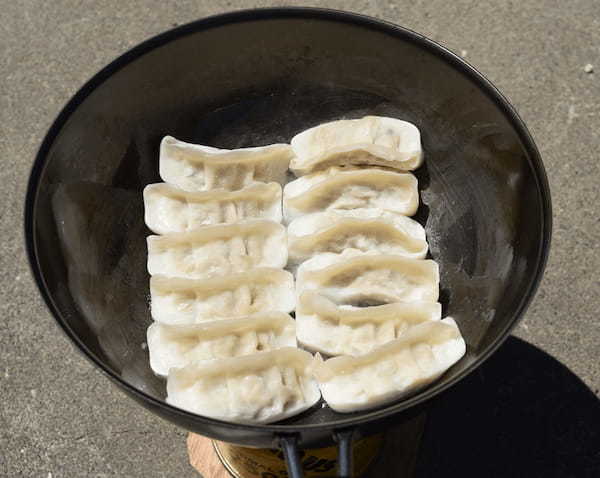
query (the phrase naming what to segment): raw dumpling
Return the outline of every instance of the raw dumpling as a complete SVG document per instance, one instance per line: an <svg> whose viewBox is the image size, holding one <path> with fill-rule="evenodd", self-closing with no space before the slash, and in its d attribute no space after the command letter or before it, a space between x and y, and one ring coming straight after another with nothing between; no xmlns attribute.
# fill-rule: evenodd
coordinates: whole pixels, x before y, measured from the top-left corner
<svg viewBox="0 0 600 478"><path fill-rule="evenodd" d="M293 155L291 147L286 144L276 144L260 147L246 148L230 150L182 142L170 136L165 136L161 142L159 168L160 177L166 182L189 191L202 191L216 189L237 190L256 182L269 182L273 181L283 184L286 178L289 163Z"/></svg>
<svg viewBox="0 0 600 478"><path fill-rule="evenodd" d="M180 368L194 362L241 356L288 346L296 347L295 322L288 314L277 312L265 312L242 318L216 321L192 325L168 325L155 322L148 328L147 339L151 368L156 374L166 376L170 368Z"/></svg>
<svg viewBox="0 0 600 478"><path fill-rule="evenodd" d="M282 219L282 209L281 204L282 194L281 185L274 182L267 184L255 184L238 191L223 191L189 192L164 183L150 184L144 188L145 223L155 234L165 234L177 232L189 232L203 226L228 223L254 218L271 220L280 223Z"/></svg>
<svg viewBox="0 0 600 478"><path fill-rule="evenodd" d="M437 263L432 260L408 259L395 255L362 253L348 248L341 254L324 253L320 254L305 262L298 268L297 281L297 296L306 290L316 290L338 304L359 306L378 305L396 302L437 302L439 294L439 271Z"/></svg>
<svg viewBox="0 0 600 478"><path fill-rule="evenodd" d="M194 279L199 279L245 271L257 267L283 268L287 264L288 253L286 243L286 229L281 224L266 220L252 220L232 224L209 226L190 232L148 237L148 270L151 275L162 275Z"/></svg>
<svg viewBox="0 0 600 478"><path fill-rule="evenodd" d="M283 196L284 219L287 224L297 217L311 213L323 211L338 211L355 210L361 208L377 208L384 211L401 215L410 216L415 214L419 205L418 184L417 180L413 174L373 168L343 168L333 167L326 170L313 173L299 178L289 183L284 187Z"/></svg>
<svg viewBox="0 0 600 478"><path fill-rule="evenodd" d="M339 355L357 355L367 353L377 346L398 338L413 326L429 321L441 320L441 304L434 302L396 303L362 308L339 306L329 299L313 291L306 291L299 297L296 313L296 327L298 342L304 347L312 351L332 356Z"/></svg>
<svg viewBox="0 0 600 478"><path fill-rule="evenodd" d="M289 260L292 267L320 253L340 253L349 248L365 252L372 251L381 253L398 255L409 258L422 259L427 255L428 248L423 227L415 221L405 216L400 216L375 209L359 209L347 211L315 213L299 217L288 225L288 238Z"/></svg>
<svg viewBox="0 0 600 478"><path fill-rule="evenodd" d="M210 279L198 280L153 276L150 280L151 302L151 315L154 320L169 324L194 324L219 319L245 316L260 312L277 311L288 313L295 309L294 283L292 274L281 269L257 268L243 273L221 276Z"/></svg>
<svg viewBox="0 0 600 478"><path fill-rule="evenodd" d="M464 355L467 347L453 319L448 318L441 321L423 323L412 328L398 339L381 346L364 355L334 357L315 367L315 371L324 399L333 410L344 413L374 408L397 400L422 388L438 378Z"/></svg>
<svg viewBox="0 0 600 478"><path fill-rule="evenodd" d="M414 170L422 164L422 155L420 133L417 127L411 123L397 119L373 116L367 116L360 119L334 121L311 128L293 137L291 143L295 156L291 161L290 168L298 177L314 170L339 165L379 165L401 170Z"/></svg>
<svg viewBox="0 0 600 478"><path fill-rule="evenodd" d="M316 382L312 377L313 356L309 353L296 348L287 347L281 349L240 357L216 360L209 363L194 364L178 369L171 369L167 381L167 402L182 409L201 415L236 423L271 423L301 413L318 402L321 395Z"/></svg>
<svg viewBox="0 0 600 478"><path fill-rule="evenodd" d="M376 208L361 208L357 209L327 211L308 214L297 218L288 225L288 233L298 237L316 233L334 222L336 223L348 219L358 220L367 222L372 221L379 221L387 223L414 239L422 241L426 241L426 234L423 226L413 219L409 217L396 214Z"/></svg>

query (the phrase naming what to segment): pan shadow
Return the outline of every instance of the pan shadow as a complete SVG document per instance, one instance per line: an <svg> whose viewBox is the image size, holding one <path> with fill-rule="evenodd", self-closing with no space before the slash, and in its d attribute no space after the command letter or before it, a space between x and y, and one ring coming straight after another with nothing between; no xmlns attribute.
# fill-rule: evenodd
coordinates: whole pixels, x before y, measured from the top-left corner
<svg viewBox="0 0 600 478"><path fill-rule="evenodd" d="M531 344L511 336L498 351L475 372L439 398L429 412L413 477L418 478L447 476L476 477L600 477L600 400L579 378L557 360ZM389 476L396 476L391 468Z"/></svg>

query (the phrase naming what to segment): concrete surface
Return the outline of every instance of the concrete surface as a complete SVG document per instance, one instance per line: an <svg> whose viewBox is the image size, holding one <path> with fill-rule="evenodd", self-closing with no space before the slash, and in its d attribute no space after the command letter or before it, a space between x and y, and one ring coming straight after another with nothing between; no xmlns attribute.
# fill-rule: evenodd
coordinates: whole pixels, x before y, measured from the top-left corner
<svg viewBox="0 0 600 478"><path fill-rule="evenodd" d="M28 172L38 144L62 105L84 82L109 61L144 39L177 25L206 15L247 7L290 4L294 2L245 1L68 1L0 0L0 180L4 190L0 202L0 285L0 476L65 477L196 477L186 460L184 432L160 420L122 396L107 380L79 355L54 324L30 278L22 241L22 204ZM508 96L528 125L544 157L553 193L555 220L552 253L542 288L515 334L546 351L583 380L597 396L600 387L599 254L598 184L600 177L598 155L600 117L600 1L569 1L483 2L435 0L390 2L331 0L310 4L359 12L395 22L425 34L466 57ZM587 63L597 71L585 72Z"/></svg>

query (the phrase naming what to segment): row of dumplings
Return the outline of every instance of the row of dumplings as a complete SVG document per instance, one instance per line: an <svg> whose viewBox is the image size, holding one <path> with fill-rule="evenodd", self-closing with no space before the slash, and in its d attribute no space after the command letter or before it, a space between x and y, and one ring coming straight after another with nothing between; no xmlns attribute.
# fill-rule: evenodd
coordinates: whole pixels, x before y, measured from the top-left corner
<svg viewBox="0 0 600 478"><path fill-rule="evenodd" d="M148 237L148 270L150 274L151 312L154 322L148 329L147 338L151 367L156 374L167 377L167 402L194 413L233 422L258 423L277 421L301 412L317 403L321 396L316 380L307 372L313 359L311 354L297 348L295 320L289 315L295 308L296 301L293 275L284 269L288 261L287 230L282 224L282 188L293 153L289 145L278 145L229 151L186 143L167 136L160 145L160 174L165 183L148 185L144 190L145 222L156 235Z"/></svg>
<svg viewBox="0 0 600 478"><path fill-rule="evenodd" d="M319 126L298 135L291 141L295 151L311 151L316 160L292 160L292 170L301 177L285 185L283 202L288 229L289 263L296 276L297 305L296 310L297 340L305 349L333 357L312 367L324 399L337 412L348 412L367 409L397 400L432 382L465 354L465 343L453 318L442 319L439 298L439 266L432 260L426 260L428 249L424 227L409 217L416 213L419 203L417 180L409 171L418 168L423 161L419 130L410 123L389 118L367 117L360 120L334 122Z"/></svg>
<svg viewBox="0 0 600 478"><path fill-rule="evenodd" d="M153 323L148 330L149 359L154 372L167 378L168 401L176 406L206 416L240 423L263 423L281 420L310 408L323 396L330 406L341 413L369 408L397 399L435 379L464 354L464 343L452 319L442 319L438 296L438 270L435 262L426 260L427 248L423 227L409 217L418 207L417 180L409 173L394 171L414 169L422 162L418 129L409 123L388 118L368 117L358 120L339 121L315 127L294 137L291 144L231 150L188 144L167 136L161 143L160 174L165 183L150 185L144 191L146 225L158 235L147 238ZM338 357L323 361L296 347L297 341L307 350ZM300 177L284 187L289 168ZM296 309L296 321L288 314Z"/></svg>

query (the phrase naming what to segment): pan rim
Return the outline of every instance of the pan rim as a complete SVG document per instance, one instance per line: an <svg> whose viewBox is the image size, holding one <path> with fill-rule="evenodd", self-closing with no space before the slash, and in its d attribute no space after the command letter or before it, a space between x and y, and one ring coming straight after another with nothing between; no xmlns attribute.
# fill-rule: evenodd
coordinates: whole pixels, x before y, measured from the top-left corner
<svg viewBox="0 0 600 478"><path fill-rule="evenodd" d="M198 424L261 433L285 433L358 426L392 416L426 402L461 381L489 358L505 340L528 307L540 284L547 262L550 248L552 225L552 207L548 181L540 154L526 126L510 103L490 81L467 62L449 50L421 34L387 21L352 12L312 7L278 7L240 10L206 17L177 27L149 38L121 55L103 68L84 84L62 109L47 132L36 155L29 177L24 207L24 232L27 255L31 273L47 307L61 329L77 347L81 353L114 382L138 400L166 410L169 414ZM239 424L213 419L179 409L136 388L112 371L84 344L64 320L47 287L39 262L34 227L36 223L36 206L39 182L45 169L48 152L70 116L96 88L111 76L141 56L175 39L202 31L226 25L250 21L285 19L312 19L353 24L384 33L415 44L444 61L465 76L487 96L503 114L514 129L527 156L537 187L537 194L543 207L541 222L541 239L535 259L535 272L530 279L514 314L500 332L498 336L476 360L450 380L436 383L408 399L371 411L352 414L334 421L307 424L265 425L253 425Z"/></svg>

